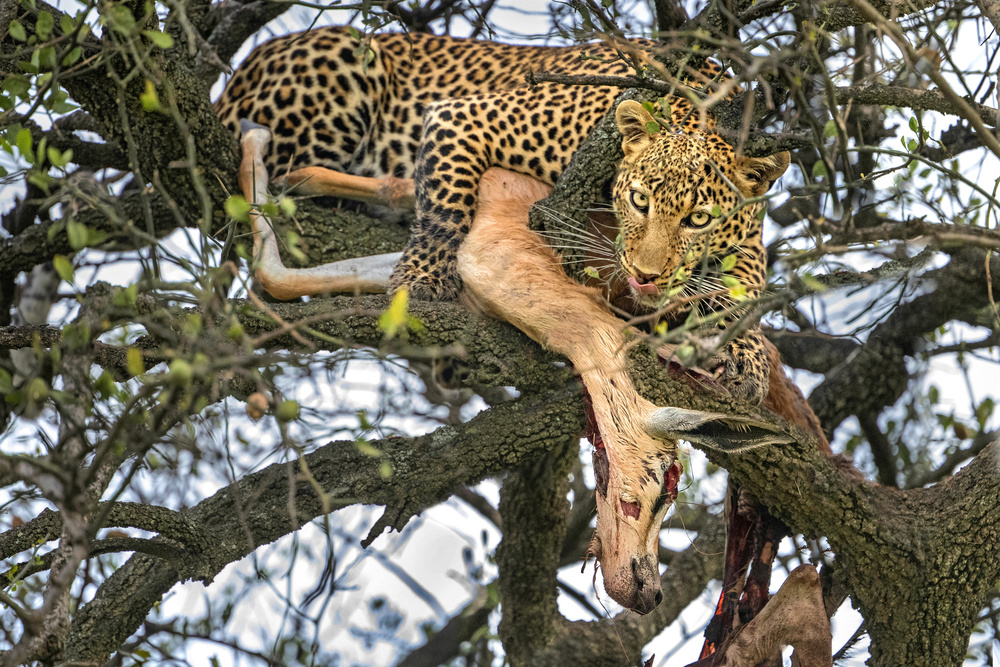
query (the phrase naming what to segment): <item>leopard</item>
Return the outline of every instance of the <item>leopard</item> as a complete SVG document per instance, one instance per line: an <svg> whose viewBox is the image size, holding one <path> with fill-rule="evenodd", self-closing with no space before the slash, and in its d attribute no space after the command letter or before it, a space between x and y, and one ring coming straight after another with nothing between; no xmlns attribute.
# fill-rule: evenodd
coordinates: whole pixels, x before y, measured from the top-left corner
<svg viewBox="0 0 1000 667"><path fill-rule="evenodd" d="M241 118L269 127L276 139L265 163L272 174L317 166L361 176L415 179L415 216L408 241L390 279L390 289L407 288L413 298L451 299L462 289L455 265L457 248L468 233L477 204L479 178L491 166L527 174L550 186L557 180L584 139L613 105L621 89L611 86L575 86L544 82L528 86L525 75L541 71L564 75L627 75L632 69L614 45L599 42L578 46L517 45L420 33L377 33L365 44L351 28L334 26L315 29L270 40L255 48L230 79L215 107L224 124L238 135ZM634 282L636 309L661 307L680 277L687 277L687 292L702 291L710 295L690 301L707 314L723 310L715 326L724 331L745 313L719 290L719 270L724 264L748 303L761 294L766 268L757 203L744 203L762 194L787 166L789 160L742 157L714 131L714 119L698 111L687 97L672 96L664 117L636 117L636 121L666 128L649 142L642 131L622 144L628 149L613 192L624 241L616 257L620 270ZM758 403L766 393L767 361L758 332L752 328L726 342L719 359L723 383L740 399ZM702 87L718 79L722 67L709 59L686 75ZM630 44L649 50L655 43L637 38ZM692 308L674 308L673 318L686 317Z"/></svg>
<svg viewBox="0 0 1000 667"><path fill-rule="evenodd" d="M346 28L322 28L271 41L257 48L231 78L216 107L224 123L237 133L242 119L267 127L275 141L261 163L270 174L317 167L378 179L412 179L416 212L410 239L387 282L390 289L407 289L414 297L451 298L462 287L456 265L463 241L469 233L486 173L498 167L525 175L548 187L555 183L586 136L614 105L620 89L608 86L525 85L527 72L622 75L630 71L615 47L603 44L568 47L521 46L419 34L374 36L366 46ZM619 237L612 242L617 283L624 282L631 313L655 313L669 328L689 324L694 314L717 334L719 378L731 394L757 404L767 392L770 364L758 330L737 325L764 288L766 265L761 226L762 197L789 165L787 152L761 158L742 156L716 132L714 120L687 97L669 96L655 106L624 100L615 111L623 156L610 193ZM607 400L600 426L612 472L598 496L598 533L606 535L597 549L609 594L625 606L645 614L660 600L653 543L677 486L676 443L656 442L638 425L641 401L636 394L630 401ZM487 282L516 286L492 301L495 311L532 314L512 321L545 344L559 350L536 317L537 303L517 303L524 276ZM621 324L613 316L598 333L584 331L580 335L608 342L620 340ZM710 61L690 77L701 86L717 77L722 69ZM630 379L616 376L606 386L608 396L630 395ZM548 322L575 330L577 320L568 312ZM568 305L569 286L546 291ZM617 360L618 344L597 356ZM478 259L493 262L496 250L482 250ZM584 361L581 368L604 368Z"/></svg>
<svg viewBox="0 0 1000 667"><path fill-rule="evenodd" d="M788 151L764 157L741 156L717 133L700 129L695 131L673 124L663 126L645 106L627 99L617 106L616 115L624 153L613 188L613 205L620 232L616 249L618 269L626 274L633 293L633 312L664 310L663 326L675 326L690 322L692 315L725 338L760 298L766 282L767 258L762 238L764 205L761 199L790 164ZM727 340L715 358L723 384L736 397L757 404L768 392L768 362L761 331L753 327Z"/></svg>

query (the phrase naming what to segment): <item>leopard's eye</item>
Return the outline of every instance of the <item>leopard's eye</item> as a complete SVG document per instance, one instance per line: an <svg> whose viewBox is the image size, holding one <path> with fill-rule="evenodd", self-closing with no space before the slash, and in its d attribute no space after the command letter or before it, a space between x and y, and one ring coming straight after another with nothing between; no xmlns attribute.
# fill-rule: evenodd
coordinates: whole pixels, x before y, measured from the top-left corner
<svg viewBox="0 0 1000 667"><path fill-rule="evenodd" d="M649 199L647 195L637 190L630 190L630 202L635 208L641 212L647 211L649 206Z"/></svg>
<svg viewBox="0 0 1000 667"><path fill-rule="evenodd" d="M686 221L689 226L695 228L702 228L708 225L712 220L711 216L703 211L695 211L689 215Z"/></svg>

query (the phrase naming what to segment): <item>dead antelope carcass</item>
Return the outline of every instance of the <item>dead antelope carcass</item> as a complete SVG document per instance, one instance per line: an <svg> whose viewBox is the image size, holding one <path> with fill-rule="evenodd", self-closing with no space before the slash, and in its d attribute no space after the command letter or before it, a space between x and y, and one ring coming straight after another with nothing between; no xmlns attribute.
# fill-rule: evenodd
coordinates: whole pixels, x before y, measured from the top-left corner
<svg viewBox="0 0 1000 667"><path fill-rule="evenodd" d="M530 205L548 194L548 187L528 177L492 168L481 179L478 208L472 230L459 250L458 268L465 287L464 300L474 308L515 325L540 344L569 358L579 373L589 400L598 504L598 520L593 549L601 565L605 588L610 596L625 607L644 614L654 608L661 598L657 554L659 529L665 514L674 499L681 469L676 457L677 437L731 450L780 440L767 423L675 408L658 408L639 395L625 369L625 324L606 309L605 295L568 279L551 248L526 226ZM333 263L301 270L283 267L268 219L254 211L254 270L256 279L272 294L282 299L325 292L382 292L399 253ZM286 182L309 182L309 192L385 202L389 191L397 203L412 201L412 182L354 177L321 168L290 173ZM812 604L813 598L801 592L809 587L798 584L773 598L765 622L741 627L711 660L746 654L746 639L765 647L795 637L780 609ZM243 127L243 160L240 171L240 184L249 202L265 202L268 179L262 159L270 138L265 128L248 124ZM821 434L796 387L784 376L780 363L771 361L771 390L764 404L796 424ZM792 618L808 619L812 635L830 634L814 614L794 613ZM795 575L796 583L808 579L807 572ZM780 619L780 629L769 630Z"/></svg>

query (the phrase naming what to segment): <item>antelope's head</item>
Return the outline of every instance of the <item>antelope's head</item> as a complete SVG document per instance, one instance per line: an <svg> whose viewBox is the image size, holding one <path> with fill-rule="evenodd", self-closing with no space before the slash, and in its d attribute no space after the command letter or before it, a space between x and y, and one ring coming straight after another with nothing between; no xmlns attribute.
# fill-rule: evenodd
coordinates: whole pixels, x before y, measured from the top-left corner
<svg viewBox="0 0 1000 667"><path fill-rule="evenodd" d="M622 606L642 614L652 611L661 600L658 551L658 536L667 511L677 496L678 483L683 468L677 457L676 439L658 440L646 433L641 409L627 400L609 401L588 393L588 417L587 436L594 445L593 462L596 484L597 526L587 555L596 557L600 565L606 592Z"/></svg>

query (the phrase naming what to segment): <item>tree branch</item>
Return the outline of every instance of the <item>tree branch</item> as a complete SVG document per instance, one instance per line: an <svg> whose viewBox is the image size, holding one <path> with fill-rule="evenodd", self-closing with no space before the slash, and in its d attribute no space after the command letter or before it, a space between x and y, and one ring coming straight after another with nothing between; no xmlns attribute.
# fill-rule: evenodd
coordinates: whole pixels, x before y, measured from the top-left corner
<svg viewBox="0 0 1000 667"><path fill-rule="evenodd" d="M966 321L977 310L989 305L987 273L984 264L985 254L976 248L961 248L952 253L948 266L928 272L920 278L923 283L934 286L933 290L899 306L869 334L867 341L849 361L832 370L823 382L814 389L809 401L829 434L848 416L859 414L879 414L885 407L894 403L907 387L909 379L904 357L916 354L925 333L954 320ZM989 264L993 293L1000 292L1000 259L993 255Z"/></svg>
<svg viewBox="0 0 1000 667"><path fill-rule="evenodd" d="M720 517L712 517L689 547L675 557L661 578L663 602L649 614L643 616L627 611L610 618L594 622L567 622L562 625L559 635L551 645L530 664L549 667L598 667L621 664L638 664L643 647L674 621L687 606L701 595L710 581L721 577L725 535L724 523Z"/></svg>
<svg viewBox="0 0 1000 667"><path fill-rule="evenodd" d="M228 564L243 558L260 545L270 543L325 512L358 503L387 505L388 523L398 530L411 515L444 500L456 486L471 484L515 466L550 447L553 441L577 436L583 429L583 416L578 385L574 381L562 389L540 397L523 398L491 409L458 426L446 426L431 434L416 438L391 438L368 443L382 454L375 458L357 448L352 441L331 443L304 457L305 463L290 490L287 463L279 463L247 476L182 514L195 525L212 526L212 542L203 558L206 576L211 577ZM173 564L138 554L106 580L93 599L76 614L64 654L67 660L102 661L139 627L151 607L182 576ZM381 474L381 461L387 461L395 472L387 479ZM324 490L323 497L316 494L317 487Z"/></svg>

